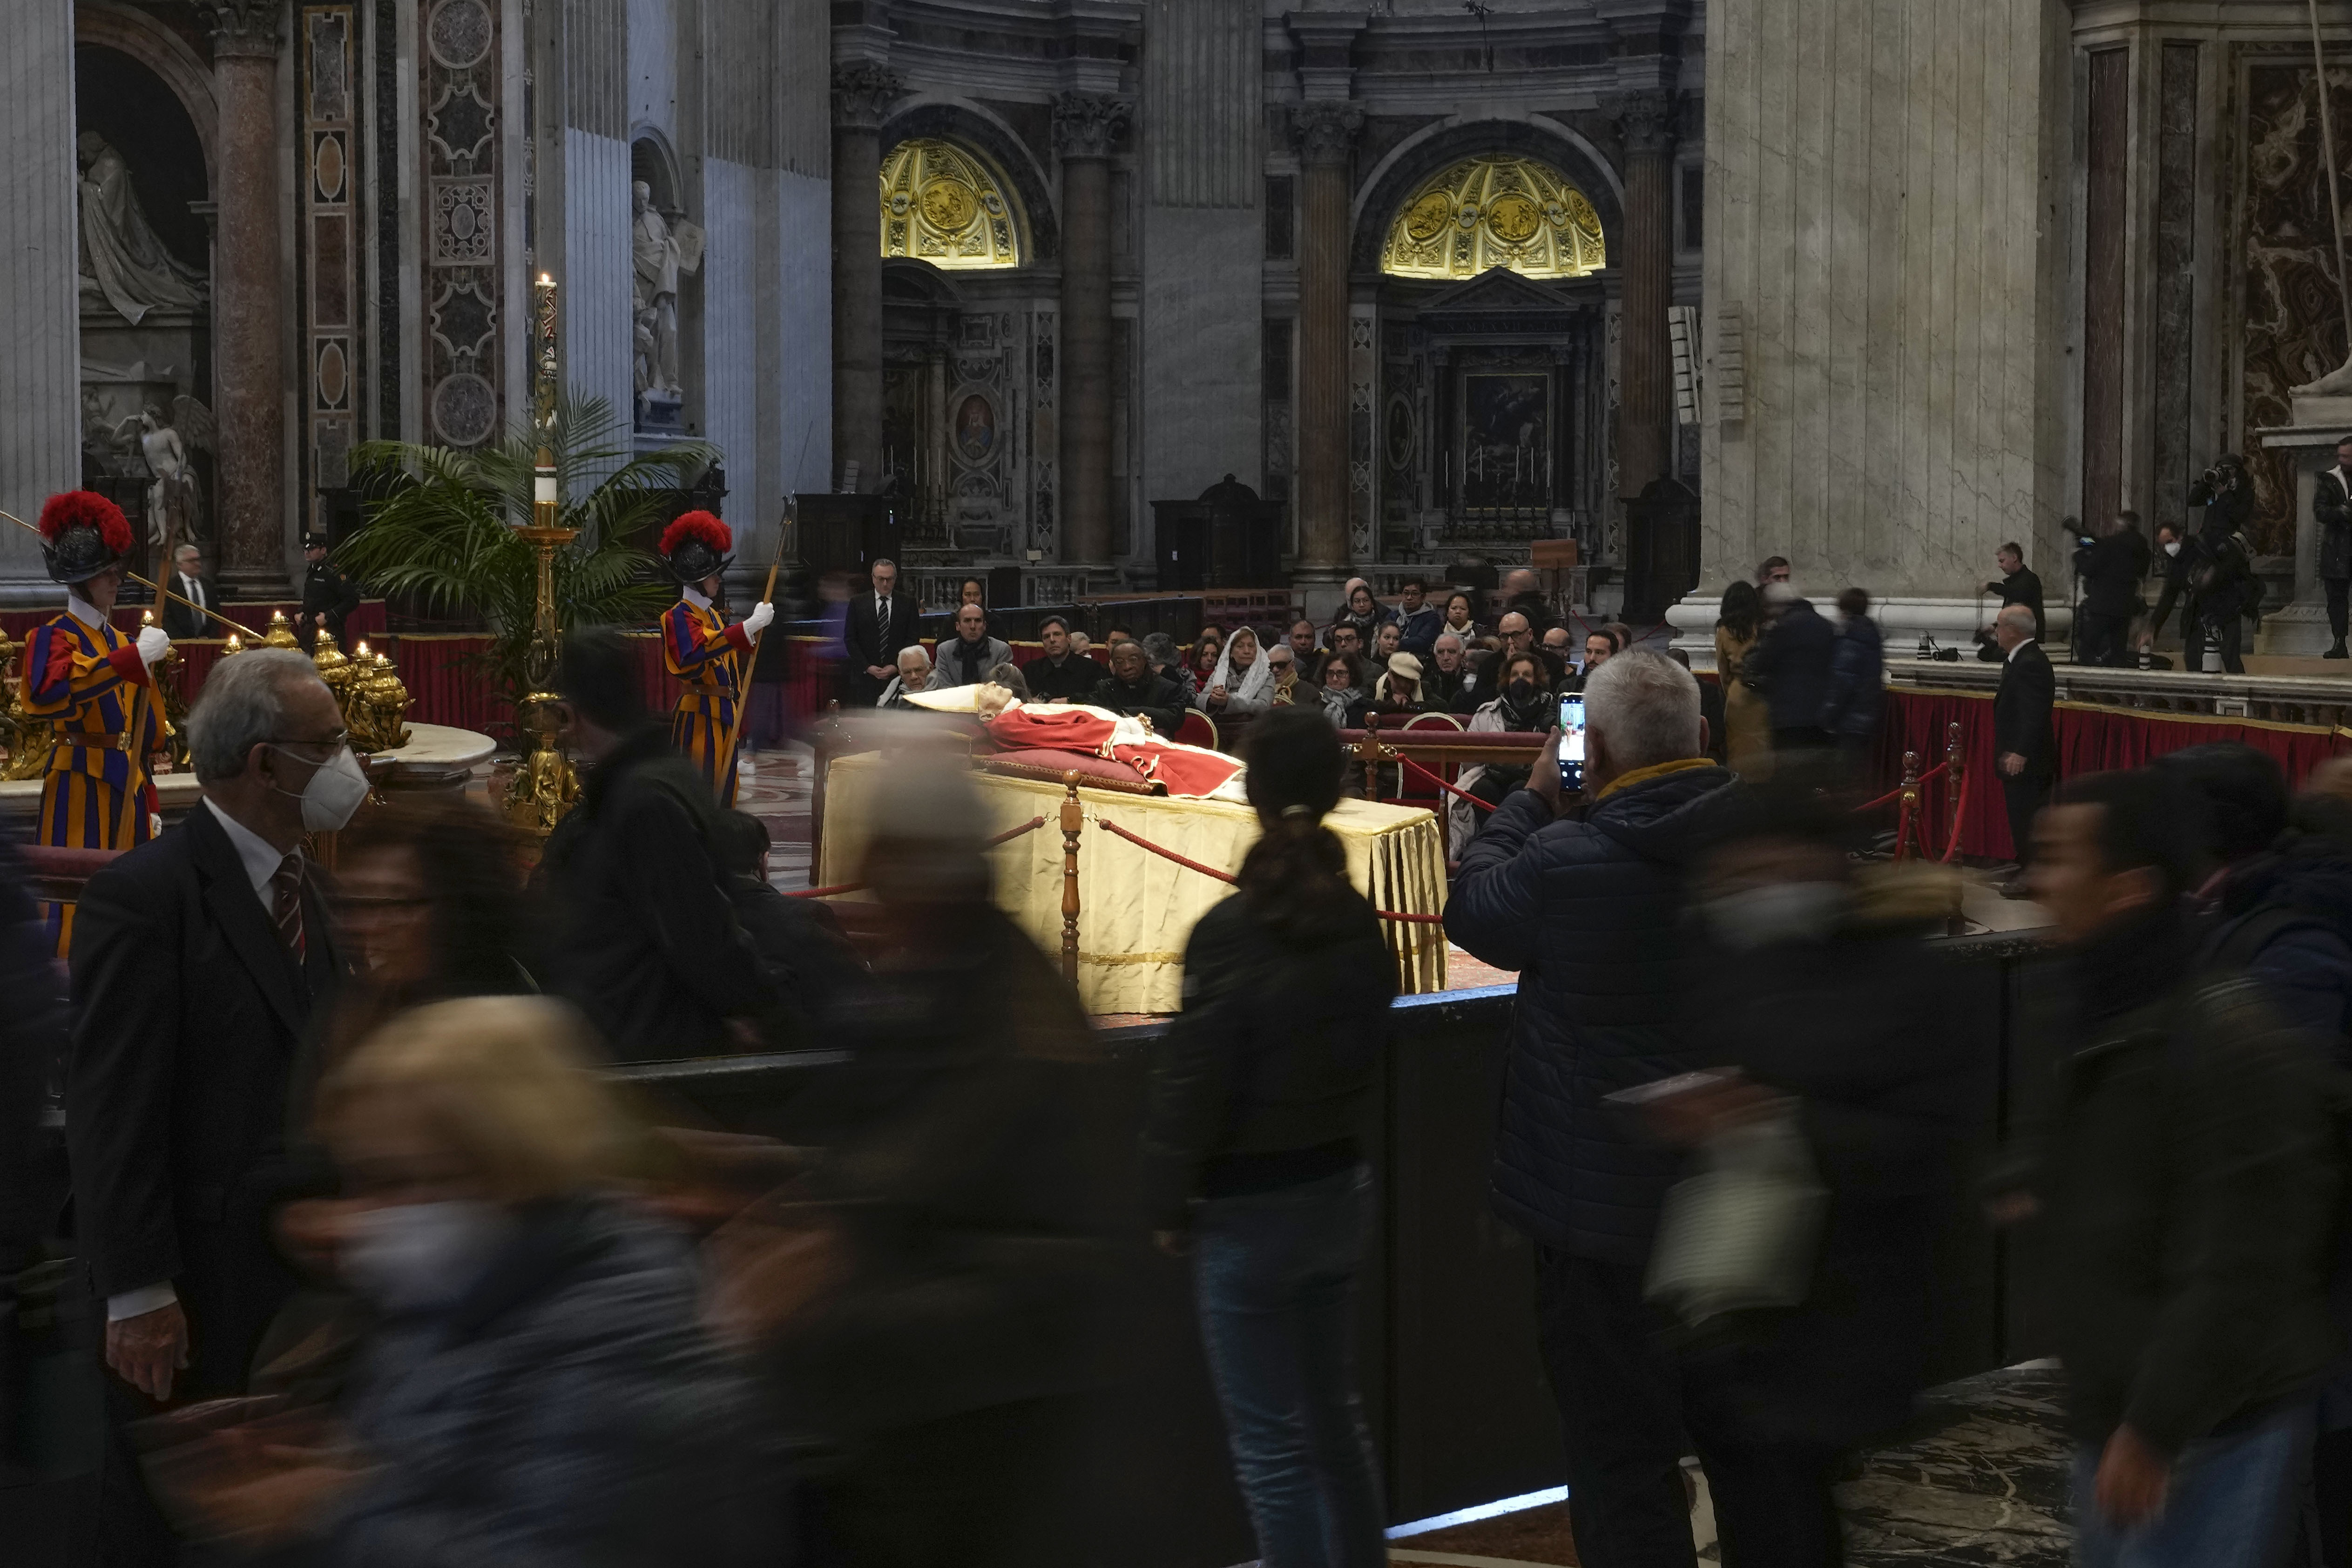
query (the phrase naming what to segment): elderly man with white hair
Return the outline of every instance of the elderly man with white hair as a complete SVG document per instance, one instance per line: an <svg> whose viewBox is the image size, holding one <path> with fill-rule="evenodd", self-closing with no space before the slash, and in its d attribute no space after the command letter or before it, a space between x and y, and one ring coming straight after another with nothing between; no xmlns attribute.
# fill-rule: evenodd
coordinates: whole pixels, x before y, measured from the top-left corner
<svg viewBox="0 0 2352 1568"><path fill-rule="evenodd" d="M2036 623L2032 607L2020 603L2004 607L1994 619L1994 639L2005 660L1994 704L1994 747L2019 873L2001 889L2004 897L2028 897L2023 868L2031 858L2033 819L2049 798L2056 772L2056 747L2053 726L2054 672L2036 637Z"/></svg>
<svg viewBox="0 0 2352 1568"><path fill-rule="evenodd" d="M876 706L881 709L905 709L911 705L906 701L906 693L929 689L934 670L929 657L919 645L909 645L899 651L896 659L897 672L887 684L877 700Z"/></svg>
<svg viewBox="0 0 2352 1568"><path fill-rule="evenodd" d="M1525 787L1507 795L1464 855L1444 924L1449 939L1484 962L1518 973L1491 1190L1497 1215L1536 1242L1538 1336L1562 1423L1573 1532L1588 1562L1688 1563L1691 1534L1678 1470L1686 1434L1709 1452L1705 1411L1684 1408L1675 1368L1653 1334L1643 1299L1643 1272L1676 1156L1645 1139L1604 1097L1695 1067L1675 1022L1682 1004L1685 872L1744 785L1709 758L1697 685L1689 671L1655 651L1635 648L1611 658L1588 681L1583 811L1566 816L1556 730Z"/></svg>

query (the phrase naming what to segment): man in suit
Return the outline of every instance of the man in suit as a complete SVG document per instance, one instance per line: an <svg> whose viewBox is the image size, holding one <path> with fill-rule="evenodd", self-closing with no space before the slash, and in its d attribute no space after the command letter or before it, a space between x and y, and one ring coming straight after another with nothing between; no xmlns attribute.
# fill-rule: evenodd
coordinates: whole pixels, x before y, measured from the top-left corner
<svg viewBox="0 0 2352 1568"><path fill-rule="evenodd" d="M174 574L164 584L168 590L204 610L218 611L223 598L218 584L206 574L201 551L195 543L185 543L174 551ZM210 618L196 609L167 598L162 608L162 624L166 634L175 639L217 636Z"/></svg>
<svg viewBox="0 0 2352 1568"><path fill-rule="evenodd" d="M897 593L898 569L891 560L878 558L872 567L870 592L852 598L848 605L844 634L845 658L841 700L844 708L874 706L885 686L896 673L897 653L919 640L919 607L911 595Z"/></svg>
<svg viewBox="0 0 2352 1568"><path fill-rule="evenodd" d="M2333 660L2352 658L2347 645L2347 619L2352 617L2352 435L2336 443L2336 466L2317 477L2313 512L2319 528L2316 570L2326 593L2333 644L2323 657Z"/></svg>
<svg viewBox="0 0 2352 1568"><path fill-rule="evenodd" d="M118 1422L153 1413L153 1400L230 1396L243 1390L259 1339L295 1283L270 1238L271 1210L289 1184L289 1085L299 1047L329 1005L343 970L317 877L301 848L305 833L340 829L367 794L334 699L308 658L292 650L252 649L214 669L189 720L192 762L205 798L180 826L127 853L89 880L79 905L69 959L73 1015L67 1124L78 1249L106 1307L105 1361L120 1379L108 1392ZM109 1456L108 1486L129 1533L141 1528L136 1463L120 1443Z"/></svg>
<svg viewBox="0 0 2352 1568"><path fill-rule="evenodd" d="M305 647L314 645L317 632L323 629L334 637L339 647L348 647L345 621L361 605L360 589L344 574L328 562L329 545L325 534L310 533L304 538L306 565L299 633Z"/></svg>
<svg viewBox="0 0 2352 1568"><path fill-rule="evenodd" d="M2123 510L2103 533L2090 538L2075 552L2074 565L2083 581L2083 601L2074 642L2078 662L2116 668L2124 667L2129 655L2128 631L2142 609L2138 588L2148 572L2150 553L2137 511Z"/></svg>
<svg viewBox="0 0 2352 1568"><path fill-rule="evenodd" d="M1089 702L1105 677L1105 668L1072 647L1067 621L1058 615L1046 616L1038 624L1043 654L1022 668L1034 701Z"/></svg>
<svg viewBox="0 0 2352 1568"><path fill-rule="evenodd" d="M2004 897L2028 897L2023 868L2031 856L2034 818L2049 797L2057 767L2053 726L2054 671L2034 635L2034 619L2025 605L2005 606L1994 619L1994 637L2006 659L1994 704L1994 749L2020 872L2002 890Z"/></svg>

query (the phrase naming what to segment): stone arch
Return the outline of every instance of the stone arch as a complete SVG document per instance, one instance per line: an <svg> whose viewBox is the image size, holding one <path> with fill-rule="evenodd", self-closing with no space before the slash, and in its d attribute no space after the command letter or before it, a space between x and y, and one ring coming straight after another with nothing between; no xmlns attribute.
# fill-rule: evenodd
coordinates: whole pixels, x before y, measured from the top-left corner
<svg viewBox="0 0 2352 1568"><path fill-rule="evenodd" d="M1053 199L1053 184L1032 151L1009 124L990 111L961 100L917 97L901 101L883 128L879 142L885 157L902 142L921 136L970 146L1001 174L1010 184L1024 266L1058 260L1058 223Z"/></svg>
<svg viewBox="0 0 2352 1568"><path fill-rule="evenodd" d="M630 129L631 181L645 180L652 186L652 198L656 207L666 212L683 211L679 162L662 130L649 124L640 124Z"/></svg>
<svg viewBox="0 0 2352 1568"><path fill-rule="evenodd" d="M75 6L75 43L106 47L127 56L153 73L174 95L193 125L203 153L208 196L218 187L216 147L218 113L211 70L184 39L146 13L100 0L83 0Z"/></svg>
<svg viewBox="0 0 2352 1568"><path fill-rule="evenodd" d="M1398 209L1424 182L1463 160L1483 153L1516 153L1542 161L1573 182L1591 203L1600 220L1610 257L1619 256L1622 243L1622 184L1617 172L1591 142L1564 124L1539 115L1459 118L1429 127L1405 139L1376 163L1360 182L1351 210L1350 272L1360 276L1379 275L1381 249Z"/></svg>

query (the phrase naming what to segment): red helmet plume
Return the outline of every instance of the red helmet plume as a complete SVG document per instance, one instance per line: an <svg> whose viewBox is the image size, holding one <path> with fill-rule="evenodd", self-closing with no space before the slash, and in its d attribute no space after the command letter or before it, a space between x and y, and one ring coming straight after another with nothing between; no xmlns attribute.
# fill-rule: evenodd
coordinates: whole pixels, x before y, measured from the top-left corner
<svg viewBox="0 0 2352 1568"><path fill-rule="evenodd" d="M130 524L120 507L103 496L89 490L72 490L54 495L46 501L39 515L38 529L44 540L54 545L69 528L85 527L94 530L106 549L114 555L127 554L132 547L133 538Z"/></svg>
<svg viewBox="0 0 2352 1568"><path fill-rule="evenodd" d="M724 554L731 546L731 531L721 520L708 510L696 510L682 513L665 529L659 540L658 550L665 556L673 554L688 540L698 540L717 554Z"/></svg>

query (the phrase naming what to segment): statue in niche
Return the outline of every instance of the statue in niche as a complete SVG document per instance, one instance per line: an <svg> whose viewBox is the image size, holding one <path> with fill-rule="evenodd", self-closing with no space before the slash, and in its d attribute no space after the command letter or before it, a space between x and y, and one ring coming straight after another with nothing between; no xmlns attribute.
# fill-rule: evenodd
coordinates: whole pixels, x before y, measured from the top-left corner
<svg viewBox="0 0 2352 1568"><path fill-rule="evenodd" d="M642 411L651 401L675 405L682 397L678 363L677 297L680 274L693 275L701 258L703 234L698 226L682 221L674 227L653 205L649 184L638 180L632 184L634 217L632 233L635 386Z"/></svg>
<svg viewBox="0 0 2352 1568"><path fill-rule="evenodd" d="M123 158L100 134L89 131L76 140L79 171L80 294L85 307L109 306L128 322L137 326L151 310L200 310L209 290L203 269L186 266L173 256L156 234L140 205Z"/></svg>
<svg viewBox="0 0 2352 1568"><path fill-rule="evenodd" d="M188 454L191 447L210 450L215 428L213 415L205 404L190 395L175 396L169 421L159 405L150 403L137 416L123 422L122 434L136 426L138 446L151 477L145 500L151 542L158 547L157 561L168 561L177 542L200 537L198 486Z"/></svg>

